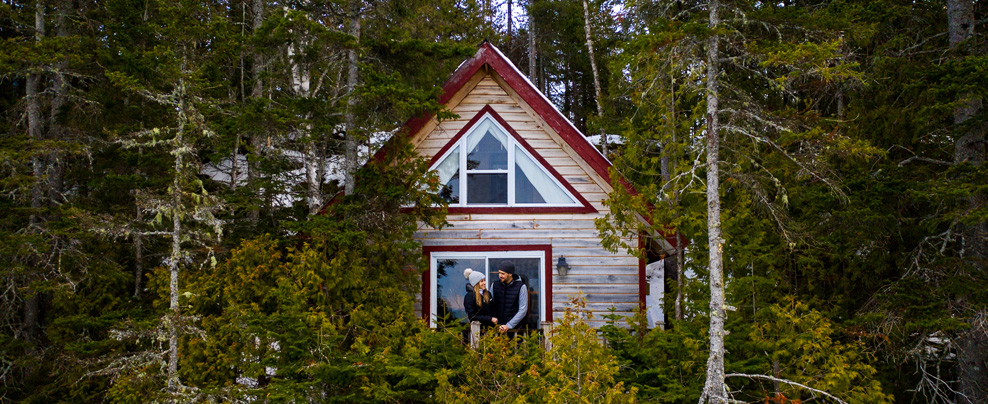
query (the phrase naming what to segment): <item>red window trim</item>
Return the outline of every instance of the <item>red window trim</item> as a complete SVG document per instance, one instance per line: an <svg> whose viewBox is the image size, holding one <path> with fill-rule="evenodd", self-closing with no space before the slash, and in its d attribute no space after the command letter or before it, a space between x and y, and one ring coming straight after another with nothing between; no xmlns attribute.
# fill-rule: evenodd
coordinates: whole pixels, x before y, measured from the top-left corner
<svg viewBox="0 0 988 404"><path fill-rule="evenodd" d="M423 254L430 264L430 268L425 271L422 276L422 317L428 322L431 315L431 253L436 252L490 252L513 251L544 251L544 268L543 281L545 285L545 295L542 302L546 315L545 321L552 322L552 246L548 244L540 244L538 245L467 245L445 246L422 246Z"/></svg>
<svg viewBox="0 0 988 404"><path fill-rule="evenodd" d="M440 158L462 138L466 133L470 131L485 114L490 114L493 119L502 127L565 188L583 206L561 207L540 207L536 206L516 207L449 207L447 212L455 214L475 213L479 214L492 213L597 213L598 211L557 171L530 145L488 104L484 107L433 156L429 163L430 167L436 164Z"/></svg>

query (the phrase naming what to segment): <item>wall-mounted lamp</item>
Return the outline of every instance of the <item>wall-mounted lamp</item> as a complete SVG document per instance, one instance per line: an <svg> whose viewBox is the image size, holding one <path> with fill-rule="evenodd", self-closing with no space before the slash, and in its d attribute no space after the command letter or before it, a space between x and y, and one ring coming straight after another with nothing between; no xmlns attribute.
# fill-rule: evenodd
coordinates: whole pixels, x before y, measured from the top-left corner
<svg viewBox="0 0 988 404"><path fill-rule="evenodd" d="M568 272L569 268L569 266L566 261L565 257L561 256L560 256L557 263L557 270L559 275L562 276L566 276Z"/></svg>

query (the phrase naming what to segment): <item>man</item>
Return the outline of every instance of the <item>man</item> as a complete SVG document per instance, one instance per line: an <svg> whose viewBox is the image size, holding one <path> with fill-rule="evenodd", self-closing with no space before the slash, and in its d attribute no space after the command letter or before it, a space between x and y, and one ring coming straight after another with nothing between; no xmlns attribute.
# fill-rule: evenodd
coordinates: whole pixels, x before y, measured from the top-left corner
<svg viewBox="0 0 988 404"><path fill-rule="evenodd" d="M498 267L499 282L495 282L493 286L494 306L494 316L503 323L497 328L501 333L518 327L528 313L528 289L519 276L515 272L515 267L512 261L502 261ZM505 318L509 321L504 322Z"/></svg>

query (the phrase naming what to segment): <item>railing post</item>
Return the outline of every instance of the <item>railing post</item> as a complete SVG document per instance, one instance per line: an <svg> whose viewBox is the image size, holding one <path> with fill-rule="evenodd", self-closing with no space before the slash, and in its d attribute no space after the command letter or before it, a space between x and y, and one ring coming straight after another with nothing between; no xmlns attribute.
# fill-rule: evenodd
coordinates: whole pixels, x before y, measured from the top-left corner
<svg viewBox="0 0 988 404"><path fill-rule="evenodd" d="M553 322L542 322L541 327L544 349L547 351L551 350L552 344L550 339L553 326Z"/></svg>
<svg viewBox="0 0 988 404"><path fill-rule="evenodd" d="M474 349L478 348L481 330L480 322L476 321L472 321L470 324L470 347Z"/></svg>

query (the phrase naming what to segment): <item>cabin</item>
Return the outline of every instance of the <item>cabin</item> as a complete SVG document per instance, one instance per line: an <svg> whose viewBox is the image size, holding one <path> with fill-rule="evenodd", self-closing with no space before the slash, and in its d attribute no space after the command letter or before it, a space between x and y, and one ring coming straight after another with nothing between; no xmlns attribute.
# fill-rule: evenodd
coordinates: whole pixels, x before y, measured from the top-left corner
<svg viewBox="0 0 988 404"><path fill-rule="evenodd" d="M608 179L611 164L499 50L488 42L482 43L474 56L463 62L445 85L440 102L459 117L442 121L426 116L409 120L406 132L418 154L429 160L443 187L440 195L449 202L448 227L438 230L423 225L415 235L429 261L429 270L423 275L421 297L415 310L433 324L445 316L464 318L463 300L467 281L462 272L467 268L485 272L489 282L496 281L499 262L513 260L518 273L529 281L529 314L523 326L536 330L560 317L575 296L582 295L593 315L592 326L602 326L612 307L620 315L630 316L648 300L652 311L661 310L662 279L663 270L646 272L646 266L660 251L673 255L676 237L655 236L629 240L649 249L651 258L643 261L625 252L610 253L602 247L594 221L606 216L608 209L603 203L612 187ZM653 325L661 326L661 311L657 312Z"/></svg>

